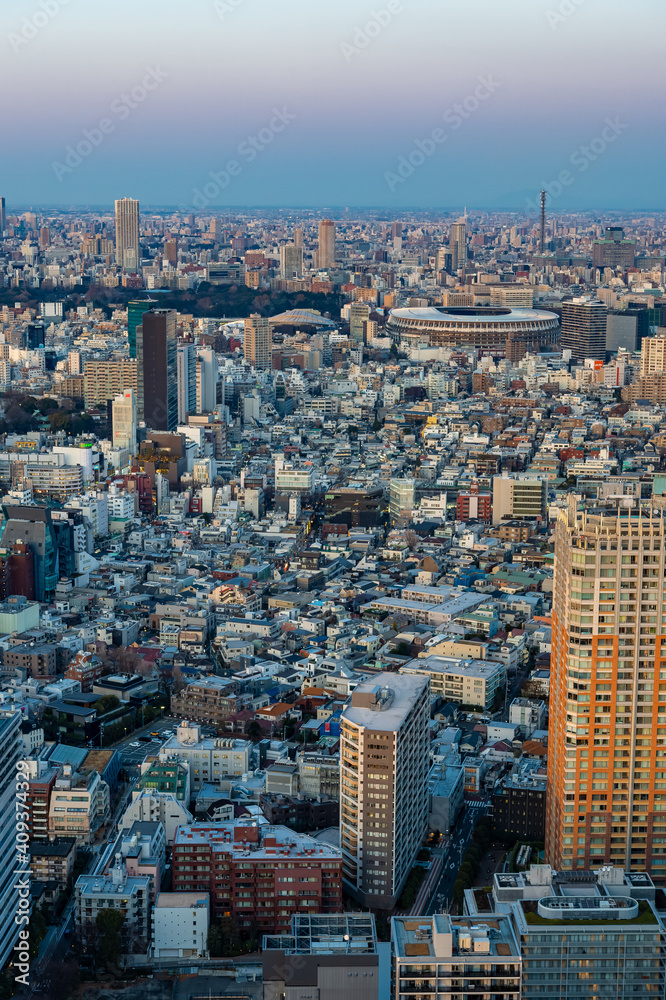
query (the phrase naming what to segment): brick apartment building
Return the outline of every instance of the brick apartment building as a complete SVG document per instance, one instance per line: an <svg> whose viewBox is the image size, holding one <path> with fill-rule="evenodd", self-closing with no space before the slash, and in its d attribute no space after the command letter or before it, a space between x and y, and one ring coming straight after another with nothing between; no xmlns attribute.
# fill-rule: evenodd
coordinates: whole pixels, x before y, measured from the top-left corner
<svg viewBox="0 0 666 1000"><path fill-rule="evenodd" d="M171 711L174 716L199 722L216 723L222 722L239 711L241 707L237 698L237 686L235 682L214 676L210 676L191 683L171 698Z"/></svg>
<svg viewBox="0 0 666 1000"><path fill-rule="evenodd" d="M456 506L456 519L461 521L478 520L489 523L492 518L492 494L479 492L479 483L472 482L468 491L463 491L458 494Z"/></svg>
<svg viewBox="0 0 666 1000"><path fill-rule="evenodd" d="M68 666L65 672L66 679L72 679L80 682L82 693L88 693L92 692L93 684L102 677L103 666L101 660L89 653L83 652L79 652Z"/></svg>
<svg viewBox="0 0 666 1000"><path fill-rule="evenodd" d="M197 823L179 827L175 836L172 860L173 868L173 892L210 892L212 914L218 917L230 917L242 927L257 926L262 933L288 933L294 913L338 913L342 907L342 858L340 849L280 826L246 826L229 823L212 825Z"/></svg>

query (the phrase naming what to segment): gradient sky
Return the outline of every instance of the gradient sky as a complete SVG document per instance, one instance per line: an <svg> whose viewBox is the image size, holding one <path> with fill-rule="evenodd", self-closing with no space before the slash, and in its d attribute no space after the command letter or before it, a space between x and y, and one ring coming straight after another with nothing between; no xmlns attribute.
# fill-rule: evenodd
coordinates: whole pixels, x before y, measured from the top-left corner
<svg viewBox="0 0 666 1000"><path fill-rule="evenodd" d="M58 11L44 25L39 0L2 0L0 7L0 192L11 206L109 204L118 196L138 197L143 206L192 205L195 194L233 159L241 170L219 194L209 187L209 208L229 206L359 206L524 209L527 200L566 169L573 179L550 202L552 209L662 209L666 143L663 42L666 20L663 0L642 0L632 8L619 0L469 0L456 4L435 0L402 0L401 9L358 53L342 50L389 0L217 0L185 0L42 1ZM388 185L386 176L438 127L447 138L404 183ZM106 117L114 127L80 164L57 178L54 166ZM296 117L251 161L237 150L243 141L268 126L276 107ZM442 120L445 111L473 94L481 76L500 84L456 130ZM584 152L572 165L571 156L600 136L606 119L619 120L623 130L593 162ZM124 95L139 85L150 66L167 77L133 109L118 111Z"/></svg>

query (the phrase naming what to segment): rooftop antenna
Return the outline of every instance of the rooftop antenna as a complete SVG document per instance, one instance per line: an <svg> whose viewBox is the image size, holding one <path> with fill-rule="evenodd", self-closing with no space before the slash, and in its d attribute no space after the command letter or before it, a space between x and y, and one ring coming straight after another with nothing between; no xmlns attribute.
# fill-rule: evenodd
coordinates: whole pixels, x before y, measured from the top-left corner
<svg viewBox="0 0 666 1000"><path fill-rule="evenodd" d="M545 212L546 206L546 190L541 190L541 210L540 233L540 250L542 254L545 252L546 220L546 216Z"/></svg>

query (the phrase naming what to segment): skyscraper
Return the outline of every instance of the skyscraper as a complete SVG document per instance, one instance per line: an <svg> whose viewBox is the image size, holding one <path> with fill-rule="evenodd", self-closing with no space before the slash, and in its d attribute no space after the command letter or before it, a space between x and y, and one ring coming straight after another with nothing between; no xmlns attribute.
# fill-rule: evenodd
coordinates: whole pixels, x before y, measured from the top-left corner
<svg viewBox="0 0 666 1000"><path fill-rule="evenodd" d="M570 495L568 510L562 511L556 524L546 842L546 861L557 869L586 869L608 863L636 871L649 870L654 878L666 879L666 692L666 530L665 501L639 501L623 498L602 503Z"/></svg>
<svg viewBox="0 0 666 1000"><path fill-rule="evenodd" d="M195 385L196 399L196 410L198 414L210 413L216 407L217 396L218 365L214 350L210 348L199 348L197 352Z"/></svg>
<svg viewBox="0 0 666 1000"><path fill-rule="evenodd" d="M196 348L194 344L180 344L177 351L177 377L178 399L178 425L185 424L189 414L195 413L196 409Z"/></svg>
<svg viewBox="0 0 666 1000"><path fill-rule="evenodd" d="M451 254L451 268L453 272L465 267L467 260L466 235L466 222L463 217L455 223L451 225L449 240L449 247Z"/></svg>
<svg viewBox="0 0 666 1000"><path fill-rule="evenodd" d="M0 237L1 239L6 229L6 203L4 197L0 197Z"/></svg>
<svg viewBox="0 0 666 1000"><path fill-rule="evenodd" d="M590 300L580 297L562 303L561 334L561 348L571 350L572 358L577 360L592 359L605 360L606 348L606 335L607 309L603 302Z"/></svg>
<svg viewBox="0 0 666 1000"><path fill-rule="evenodd" d="M121 268L130 271L136 271L139 265L140 257L139 218L139 200L124 198L115 201L116 245L116 261Z"/></svg>
<svg viewBox="0 0 666 1000"><path fill-rule="evenodd" d="M285 244L280 247L280 274L283 279L301 278L303 273L303 249L295 244Z"/></svg>
<svg viewBox="0 0 666 1000"><path fill-rule="evenodd" d="M335 223L329 219L322 219L319 224L317 264L319 269L327 269L333 266L335 262L335 240L336 236Z"/></svg>
<svg viewBox="0 0 666 1000"><path fill-rule="evenodd" d="M257 314L253 314L244 320L244 357L255 369L270 370L272 366L272 357L271 353L272 341L269 320Z"/></svg>
<svg viewBox="0 0 666 1000"><path fill-rule="evenodd" d="M366 327L370 314L370 307L365 303L352 303L350 307L350 339L358 343L364 343L364 336Z"/></svg>
<svg viewBox="0 0 666 1000"><path fill-rule="evenodd" d="M131 358L136 358L136 330L144 313L157 306L157 300L148 298L143 300L130 301L128 304L128 328L129 354Z"/></svg>
<svg viewBox="0 0 666 1000"><path fill-rule="evenodd" d="M178 420L176 311L163 309L146 312L143 316L141 325L137 329L137 355L138 369L137 382L138 388L137 401L138 419L143 419L148 427L153 430L175 431Z"/></svg>
<svg viewBox="0 0 666 1000"><path fill-rule="evenodd" d="M115 448L126 449L133 455L137 441L137 408L136 399L133 389L127 389L113 400L112 407L113 443Z"/></svg>
<svg viewBox="0 0 666 1000"><path fill-rule="evenodd" d="M430 682L428 678L404 674L384 673L358 684L342 714L340 765L340 826L343 857L343 878L348 890L363 906L393 909L419 851L428 822L428 791Z"/></svg>

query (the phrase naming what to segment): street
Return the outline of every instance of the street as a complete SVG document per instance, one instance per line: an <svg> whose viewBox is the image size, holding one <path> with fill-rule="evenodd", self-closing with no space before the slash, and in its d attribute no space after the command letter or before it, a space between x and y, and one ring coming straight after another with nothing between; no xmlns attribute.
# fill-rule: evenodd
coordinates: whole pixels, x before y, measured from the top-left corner
<svg viewBox="0 0 666 1000"><path fill-rule="evenodd" d="M448 850L444 858L441 878L431 897L430 901L425 911L427 916L445 910L451 898L452 891L461 863L477 822L487 811L488 805L486 801L466 803L456 825L452 831Z"/></svg>

